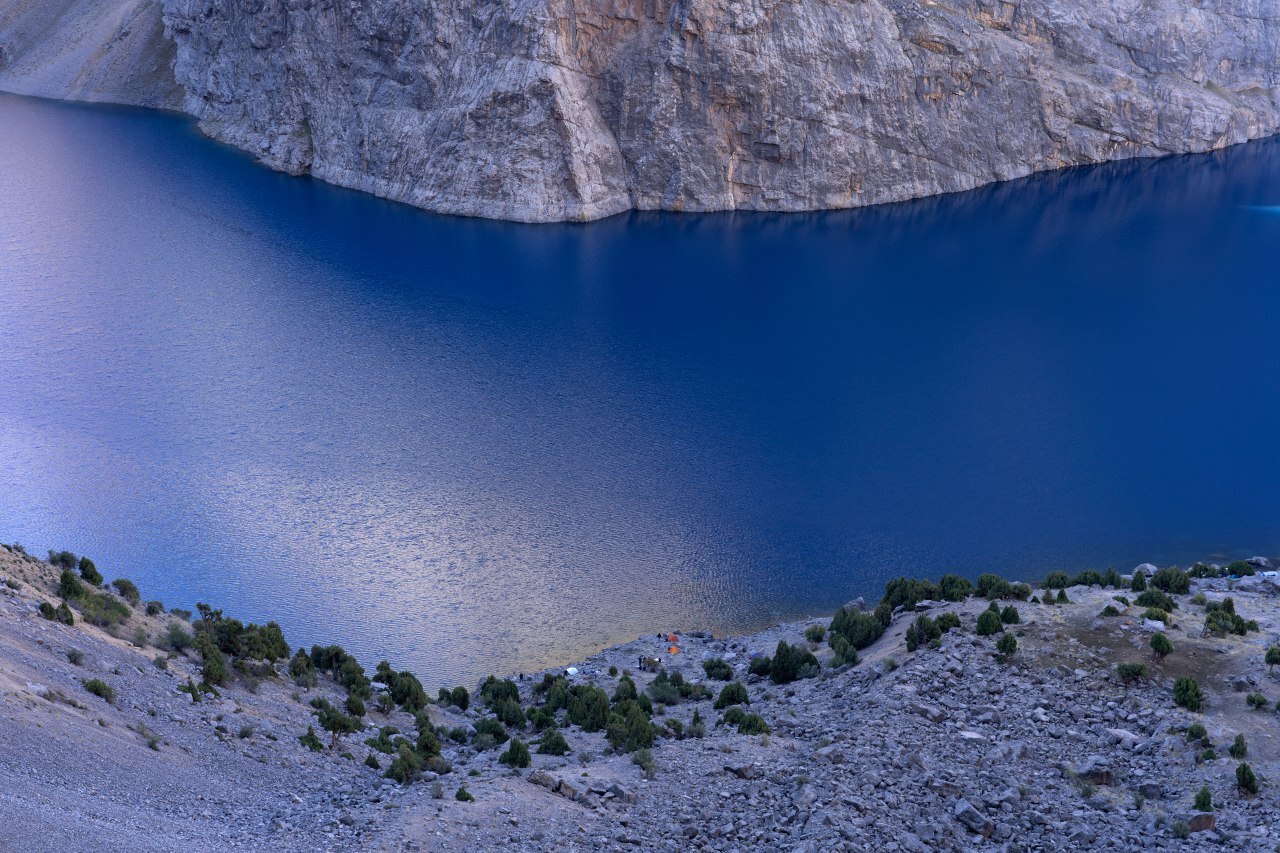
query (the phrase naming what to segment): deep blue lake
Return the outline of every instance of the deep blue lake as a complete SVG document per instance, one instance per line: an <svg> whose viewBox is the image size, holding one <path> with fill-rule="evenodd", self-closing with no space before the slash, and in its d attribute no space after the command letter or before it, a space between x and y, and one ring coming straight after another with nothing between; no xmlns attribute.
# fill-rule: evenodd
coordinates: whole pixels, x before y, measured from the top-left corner
<svg viewBox="0 0 1280 853"><path fill-rule="evenodd" d="M264 169L242 154L204 139L182 116L0 97L0 540L90 554L107 575L133 578L147 597L186 607L205 600L245 619L279 619L293 643L341 642L371 667L382 657L420 672L429 686L574 660L608 643L667 628L745 629L779 617L825 612L899 574L996 571L1029 579L1053 570L1280 553L1280 140L1210 154L1070 170L948 197L860 211L816 214L626 215L597 223L535 226L443 217Z"/></svg>

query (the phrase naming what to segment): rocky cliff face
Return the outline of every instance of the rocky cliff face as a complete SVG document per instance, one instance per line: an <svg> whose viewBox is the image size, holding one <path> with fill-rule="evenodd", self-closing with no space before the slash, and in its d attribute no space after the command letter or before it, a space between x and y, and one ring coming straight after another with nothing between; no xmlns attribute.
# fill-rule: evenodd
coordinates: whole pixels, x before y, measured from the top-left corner
<svg viewBox="0 0 1280 853"><path fill-rule="evenodd" d="M211 135L252 152L272 166L444 212L534 221L596 218L632 208L699 211L729 209L788 210L849 207L964 189L1049 168L1118 158L1209 150L1280 130L1280 4L1273 0L1115 0L1105 3L1058 0L922 2L911 0L437 0L161 0L185 107Z"/></svg>
<svg viewBox="0 0 1280 853"><path fill-rule="evenodd" d="M181 109L183 94L171 73L175 57L173 42L165 37L161 16L161 0L0 0L0 89L21 94L76 100L119 103L158 108Z"/></svg>

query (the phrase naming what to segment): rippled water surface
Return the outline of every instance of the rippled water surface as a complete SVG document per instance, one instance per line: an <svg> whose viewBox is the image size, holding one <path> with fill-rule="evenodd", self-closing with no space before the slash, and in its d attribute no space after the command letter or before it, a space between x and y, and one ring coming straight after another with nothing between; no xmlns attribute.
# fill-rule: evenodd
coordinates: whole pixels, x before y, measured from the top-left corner
<svg viewBox="0 0 1280 853"><path fill-rule="evenodd" d="M0 539L82 552L171 605L209 601L247 619L278 618L294 642L339 641L372 664L384 656L435 683L562 662L647 631L675 627L745 628L773 618L828 610L900 573L995 570L1026 577L1054 569L1280 551L1280 357L1280 142L1266 141L1210 155L1073 170L969 193L871 210L813 215L627 215L588 225L529 226L440 217L265 169L201 137L183 117L0 97Z"/></svg>

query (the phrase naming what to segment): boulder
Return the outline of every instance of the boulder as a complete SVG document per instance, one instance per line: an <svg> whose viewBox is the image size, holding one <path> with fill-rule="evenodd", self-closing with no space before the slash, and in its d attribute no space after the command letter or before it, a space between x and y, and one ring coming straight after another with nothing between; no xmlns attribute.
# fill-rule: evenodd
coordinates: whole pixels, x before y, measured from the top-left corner
<svg viewBox="0 0 1280 853"><path fill-rule="evenodd" d="M985 837L990 837L994 830L994 823L964 798L959 798L953 808L953 817L968 829Z"/></svg>
<svg viewBox="0 0 1280 853"><path fill-rule="evenodd" d="M1187 822L1192 833L1207 831L1215 829L1216 824L1216 817L1214 813L1210 812L1202 812L1191 815Z"/></svg>
<svg viewBox="0 0 1280 853"><path fill-rule="evenodd" d="M614 782L607 787L607 793L613 795L613 797L622 802L629 804L633 804L638 802L638 795L633 791L617 782Z"/></svg>
<svg viewBox="0 0 1280 853"><path fill-rule="evenodd" d="M554 792L560 784L560 781L549 773L543 770L535 770L527 777L527 781L531 783L545 788Z"/></svg>

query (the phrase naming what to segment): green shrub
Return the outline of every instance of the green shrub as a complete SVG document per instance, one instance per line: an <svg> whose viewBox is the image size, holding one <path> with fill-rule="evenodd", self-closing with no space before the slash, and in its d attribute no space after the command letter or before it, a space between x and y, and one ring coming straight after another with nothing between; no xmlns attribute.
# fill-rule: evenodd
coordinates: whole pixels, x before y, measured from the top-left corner
<svg viewBox="0 0 1280 853"><path fill-rule="evenodd" d="M1008 581L998 575L990 573L984 573L979 576L976 586L976 592L977 596L991 600L1014 597L1014 588Z"/></svg>
<svg viewBox="0 0 1280 853"><path fill-rule="evenodd" d="M807 627L804 633L805 639L812 643L819 643L823 641L826 635L826 626L819 624L814 624Z"/></svg>
<svg viewBox="0 0 1280 853"><path fill-rule="evenodd" d="M1128 597L1121 595L1117 595L1112 598L1123 607L1128 608L1131 603Z"/></svg>
<svg viewBox="0 0 1280 853"><path fill-rule="evenodd" d="M612 698L612 703L616 704L629 700L636 700L638 696L638 692L635 683L628 674L624 674L618 683Z"/></svg>
<svg viewBox="0 0 1280 853"><path fill-rule="evenodd" d="M1104 586L1112 588L1121 588L1125 586L1122 576L1113 567L1109 567L1104 578Z"/></svg>
<svg viewBox="0 0 1280 853"><path fill-rule="evenodd" d="M945 633L955 628L959 628L961 624L959 616L955 612L948 611L939 615L935 621L938 628L941 633Z"/></svg>
<svg viewBox="0 0 1280 853"><path fill-rule="evenodd" d="M1050 573L1046 578L1044 582L1043 587L1050 590L1063 589L1070 585L1069 575L1064 571L1059 570Z"/></svg>
<svg viewBox="0 0 1280 853"><path fill-rule="evenodd" d="M760 656L751 659L748 669L749 675L755 675L764 677L770 674L772 662L771 658L767 656Z"/></svg>
<svg viewBox="0 0 1280 853"><path fill-rule="evenodd" d="M856 664L859 660L857 651L849 641L842 634L829 636L829 644L834 653L830 666L837 667L847 664Z"/></svg>
<svg viewBox="0 0 1280 853"><path fill-rule="evenodd" d="M1245 762L1241 762L1236 769L1236 775L1237 787L1241 794L1248 795L1257 795L1259 788L1258 781L1256 776L1249 765Z"/></svg>
<svg viewBox="0 0 1280 853"><path fill-rule="evenodd" d="M474 725L477 733L477 739L483 735L489 735L496 744L505 743L509 737L502 723L496 717L487 717L480 720Z"/></svg>
<svg viewBox="0 0 1280 853"><path fill-rule="evenodd" d="M1103 610L1100 615L1105 618L1111 618L1121 616L1120 611L1115 607L1111 605L1107 605Z"/></svg>
<svg viewBox="0 0 1280 853"><path fill-rule="evenodd" d="M141 602L141 598L139 590L133 582L127 579L120 578L113 581L112 585L120 595L128 601L132 606L137 607Z"/></svg>
<svg viewBox="0 0 1280 853"><path fill-rule="evenodd" d="M1017 649L1017 641L1012 633L1004 633L997 642L996 648L1001 657L1007 660L1015 654Z"/></svg>
<svg viewBox="0 0 1280 853"><path fill-rule="evenodd" d="M316 670L308 653L300 648L290 661L288 671L291 678L297 686L309 689L317 684L318 678ZM170 625L171 629L177 626Z"/></svg>
<svg viewBox="0 0 1280 853"><path fill-rule="evenodd" d="M678 704L681 699L681 693L678 684L672 682L665 669L662 669L648 687L647 691L653 701L663 705L672 706Z"/></svg>
<svg viewBox="0 0 1280 853"><path fill-rule="evenodd" d="M38 609L41 616L47 620L55 620L55 609L53 605L47 602L41 602Z"/></svg>
<svg viewBox="0 0 1280 853"><path fill-rule="evenodd" d="M345 710L348 715L359 718L366 716L366 708L363 702L357 696L349 695L346 700L345 705Z"/></svg>
<svg viewBox="0 0 1280 853"><path fill-rule="evenodd" d="M603 689L590 685L574 685L569 692L567 702L567 717L569 722L588 732L600 731L606 727L609 713L609 696Z"/></svg>
<svg viewBox="0 0 1280 853"><path fill-rule="evenodd" d="M1068 597L1065 589L1060 589L1057 594L1054 603L1059 605L1072 603Z"/></svg>
<svg viewBox="0 0 1280 853"><path fill-rule="evenodd" d="M86 594L78 601L84 620L99 627L108 628L128 620L130 613L127 605L108 593Z"/></svg>
<svg viewBox="0 0 1280 853"><path fill-rule="evenodd" d="M1185 820L1179 819L1175 819L1171 825L1171 833L1175 839L1182 840L1189 838L1190 832L1190 825Z"/></svg>
<svg viewBox="0 0 1280 853"><path fill-rule="evenodd" d="M918 602L924 600L937 600L943 596L940 587L932 581L900 577L886 582L884 595L880 602L891 610L900 607L907 609L913 609Z"/></svg>
<svg viewBox="0 0 1280 853"><path fill-rule="evenodd" d="M1243 734L1237 734L1232 744L1228 749L1228 753L1233 759L1242 760L1246 757L1248 751L1246 742Z"/></svg>
<svg viewBox="0 0 1280 853"><path fill-rule="evenodd" d="M1148 669L1144 663L1118 663L1116 669L1119 676L1124 684L1128 685L1136 683L1145 677Z"/></svg>
<svg viewBox="0 0 1280 853"><path fill-rule="evenodd" d="M174 652L180 652L192 646L195 640L192 634L185 629L182 625L175 621L168 624L164 635L160 642L161 647Z"/></svg>
<svg viewBox="0 0 1280 853"><path fill-rule="evenodd" d="M70 601L79 599L86 595L86 591L84 586L79 578L76 574L68 569L64 569L60 575L58 594L62 599Z"/></svg>
<svg viewBox="0 0 1280 853"><path fill-rule="evenodd" d="M540 754L544 754L556 756L562 756L568 754L570 750L566 740L557 728L550 728L542 735L537 752Z"/></svg>
<svg viewBox="0 0 1280 853"><path fill-rule="evenodd" d="M1206 784L1199 791L1196 795L1194 801L1194 808L1201 812L1212 812L1213 810L1211 793Z"/></svg>
<svg viewBox="0 0 1280 853"><path fill-rule="evenodd" d="M425 690L419 680L410 672L404 671L388 675L392 679L387 682L392 702L400 706L408 713L416 713L424 708L429 702Z"/></svg>
<svg viewBox="0 0 1280 853"><path fill-rule="evenodd" d="M366 756L365 765L375 770L380 770L381 766L374 754L370 753Z"/></svg>
<svg viewBox="0 0 1280 853"><path fill-rule="evenodd" d="M1280 646L1271 646L1266 650L1265 662L1269 669L1269 671L1273 671L1273 668L1280 663Z"/></svg>
<svg viewBox="0 0 1280 853"><path fill-rule="evenodd" d="M1158 632L1151 637L1149 644L1155 655L1158 659L1162 660L1173 651L1173 646L1171 642L1164 633Z"/></svg>
<svg viewBox="0 0 1280 853"><path fill-rule="evenodd" d="M347 656L341 663L335 673L335 681L347 690L349 694L362 698L369 698L372 694L371 682L366 676L363 669L354 657Z"/></svg>
<svg viewBox="0 0 1280 853"><path fill-rule="evenodd" d="M738 722L738 730L740 734L747 735L761 735L770 733L770 729L763 719L759 716L753 713L745 713Z"/></svg>
<svg viewBox="0 0 1280 853"><path fill-rule="evenodd" d="M319 752L324 749L323 745L315 733L313 726L309 725L307 731L304 735L299 736L299 742L305 747L314 752Z"/></svg>
<svg viewBox="0 0 1280 853"><path fill-rule="evenodd" d="M1001 611L1000 616L1002 623L1007 624L1020 624L1020 614L1016 607L1012 605L1008 605Z"/></svg>
<svg viewBox="0 0 1280 853"><path fill-rule="evenodd" d="M770 678L778 685L790 683L798 679L809 678L818 674L819 666L816 657L808 650L800 646L793 646L783 641L779 641L770 665Z"/></svg>
<svg viewBox="0 0 1280 853"><path fill-rule="evenodd" d="M474 796L464 787L460 786L455 793L455 800L462 802L474 802Z"/></svg>
<svg viewBox="0 0 1280 853"><path fill-rule="evenodd" d="M850 612L841 607L836 613L829 627L829 635L842 635L857 650L865 649L881 637L887 624L875 616L859 611Z"/></svg>
<svg viewBox="0 0 1280 853"><path fill-rule="evenodd" d="M145 612L147 616L156 616L166 612L162 602L157 600L148 601L145 608Z"/></svg>
<svg viewBox="0 0 1280 853"><path fill-rule="evenodd" d="M714 704L715 710L721 710L732 705L750 703L746 687L739 682L735 681L728 684L723 687L719 696Z"/></svg>
<svg viewBox="0 0 1280 853"><path fill-rule="evenodd" d="M112 703L115 697L115 693L114 688L97 678L82 681L84 688L89 692L101 698L107 702Z"/></svg>
<svg viewBox="0 0 1280 853"><path fill-rule="evenodd" d="M507 750L499 756L499 761L513 768L528 768L531 764L531 757L530 752L526 744L517 738L512 738Z"/></svg>
<svg viewBox="0 0 1280 853"><path fill-rule="evenodd" d="M1250 631L1258 631L1257 623L1251 620L1247 621L1236 613L1233 599L1228 597L1219 602L1207 602L1206 606L1205 629L1221 637L1231 632L1243 636Z"/></svg>
<svg viewBox="0 0 1280 853"><path fill-rule="evenodd" d="M431 723L429 716L424 713L417 716L415 721L418 731L414 747L417 753L425 759L429 759L435 756L439 756L442 750L442 746L439 738Z"/></svg>
<svg viewBox="0 0 1280 853"><path fill-rule="evenodd" d="M450 692L450 702L464 712L468 709L470 701L470 697L466 688L462 686L457 686Z"/></svg>
<svg viewBox="0 0 1280 853"><path fill-rule="evenodd" d="M78 666L82 665L84 658L84 654L78 649L72 648L67 651L68 661L74 665Z"/></svg>
<svg viewBox="0 0 1280 853"><path fill-rule="evenodd" d="M364 743L372 749L384 754L391 754L395 751L395 747L391 738L394 735L399 734L399 730L393 726L385 726L380 728L377 736L365 739Z"/></svg>
<svg viewBox="0 0 1280 853"><path fill-rule="evenodd" d="M86 557L81 557L79 561L78 568L80 576L87 582L96 586L102 586L103 582L103 577L96 568L94 562Z"/></svg>
<svg viewBox="0 0 1280 853"><path fill-rule="evenodd" d="M1147 590L1146 576L1144 571L1135 571L1130 586L1131 592L1141 592Z"/></svg>
<svg viewBox="0 0 1280 853"><path fill-rule="evenodd" d="M616 751L629 753L639 749L652 747L656 732L648 717L637 702L626 699L611 712L606 729L606 738Z"/></svg>
<svg viewBox="0 0 1280 853"><path fill-rule="evenodd" d="M409 784L416 779L422 770L423 762L423 757L406 743L402 742L397 745L396 753L384 776L404 785Z"/></svg>
<svg viewBox="0 0 1280 853"><path fill-rule="evenodd" d="M1190 579L1187 574L1175 566L1158 569L1151 579L1151 585L1166 592L1174 594L1185 594L1189 592L1190 586Z"/></svg>
<svg viewBox="0 0 1280 853"><path fill-rule="evenodd" d="M733 678L733 670L731 665L726 661L720 658L713 658L703 662L703 668L708 678L715 680L728 681ZM833 639L842 635L832 633Z"/></svg>
<svg viewBox="0 0 1280 853"><path fill-rule="evenodd" d="M503 700L511 700L518 704L520 700L518 684L509 679L499 680L491 674L481 686L480 693L481 702L490 709L495 709Z"/></svg>
<svg viewBox="0 0 1280 853"><path fill-rule="evenodd" d="M541 732L556 725L556 720L555 713L544 705L535 708L530 711L528 715L528 721L534 726L535 730Z"/></svg>
<svg viewBox="0 0 1280 853"><path fill-rule="evenodd" d="M1176 679L1174 686L1174 698L1177 705L1193 712L1201 710L1204 700L1204 696L1196 680L1190 676L1182 676Z"/></svg>
<svg viewBox="0 0 1280 853"><path fill-rule="evenodd" d="M527 721L525 713L518 701L508 698L504 698L496 704L494 711L496 715L507 727L515 729L523 729L526 725Z"/></svg>
<svg viewBox="0 0 1280 853"><path fill-rule="evenodd" d="M883 628L887 628L892 622L894 608L887 602L881 601L872 612L872 616L879 622Z"/></svg>
<svg viewBox="0 0 1280 853"><path fill-rule="evenodd" d="M210 641L207 635L201 634L197 640L196 646L202 657L202 680L205 685L216 686L225 684L229 676L226 658L220 649Z"/></svg>
<svg viewBox="0 0 1280 853"><path fill-rule="evenodd" d="M1135 602L1137 606L1145 608L1154 608L1170 612L1174 610L1177 606L1175 601L1167 594L1157 589L1152 588L1145 591L1136 597Z"/></svg>
<svg viewBox="0 0 1280 853"><path fill-rule="evenodd" d="M977 619L976 632L978 636L990 636L998 633L1003 630L1003 624L997 614L989 610L984 610Z"/></svg>
<svg viewBox="0 0 1280 853"><path fill-rule="evenodd" d="M972 595L974 587L968 579L954 574L946 574L939 580L939 591L942 600L957 602L963 601Z"/></svg>
<svg viewBox="0 0 1280 853"><path fill-rule="evenodd" d="M1069 586L1104 586L1104 579L1103 575L1093 569L1085 569L1073 577L1070 582Z"/></svg>
<svg viewBox="0 0 1280 853"><path fill-rule="evenodd" d="M913 652L921 645L929 643L941 637L942 631L933 619L923 614L918 616L912 625L908 627L906 634L906 644L908 652Z"/></svg>
<svg viewBox="0 0 1280 853"><path fill-rule="evenodd" d="M1234 561L1226 566L1226 571L1229 575L1237 577L1244 577L1256 575L1256 570L1254 566L1245 561Z"/></svg>
<svg viewBox="0 0 1280 853"><path fill-rule="evenodd" d="M706 727L705 722L702 718L698 709L695 709L694 714L686 731L689 737L696 738L704 738L706 731ZM732 706L736 708L741 706Z"/></svg>
<svg viewBox="0 0 1280 853"><path fill-rule="evenodd" d="M359 719L349 715L326 701L321 700L318 709L318 721L322 728L331 734L331 748L335 747L342 735L360 731L364 727Z"/></svg>
<svg viewBox="0 0 1280 853"><path fill-rule="evenodd" d="M632 753L632 762L641 768L648 779L654 779L656 775L656 762L650 749L641 749Z"/></svg>
<svg viewBox="0 0 1280 853"><path fill-rule="evenodd" d="M1255 710L1260 709L1269 705L1269 701L1262 693L1253 692L1246 695L1246 703Z"/></svg>
<svg viewBox="0 0 1280 853"><path fill-rule="evenodd" d="M1000 597L1020 601L1026 601L1031 597L1033 592L1032 587L1027 583L1016 582L1010 585L1005 595Z"/></svg>
<svg viewBox="0 0 1280 853"><path fill-rule="evenodd" d="M1159 621L1167 626L1171 621L1171 616L1168 612L1155 608L1148 608L1143 614L1143 619L1154 621Z"/></svg>

